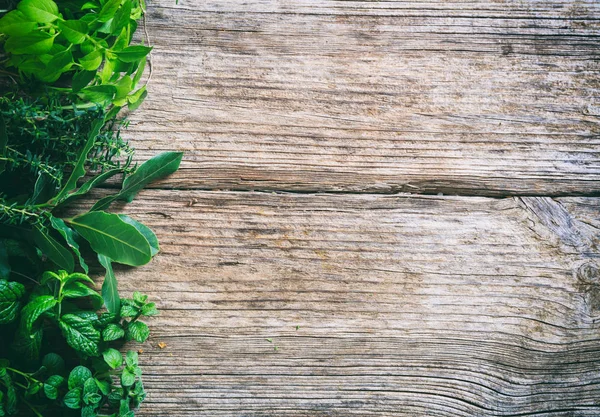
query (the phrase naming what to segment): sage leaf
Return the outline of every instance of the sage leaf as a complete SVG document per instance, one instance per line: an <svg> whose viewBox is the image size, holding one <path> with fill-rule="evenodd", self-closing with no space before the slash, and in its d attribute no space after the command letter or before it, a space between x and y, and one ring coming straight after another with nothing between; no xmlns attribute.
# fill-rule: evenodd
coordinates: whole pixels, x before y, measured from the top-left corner
<svg viewBox="0 0 600 417"><path fill-rule="evenodd" d="M64 314L59 321L59 325L69 345L74 349L89 356L99 356L99 351L100 333L89 320L86 320L74 314Z"/></svg>
<svg viewBox="0 0 600 417"><path fill-rule="evenodd" d="M38 227L34 227L32 235L33 239L38 248L53 262L61 268L69 272L73 272L74 268L74 260L72 254L63 246L47 233L47 231L43 230Z"/></svg>
<svg viewBox="0 0 600 417"><path fill-rule="evenodd" d="M60 17L58 6L53 0L22 0L17 7L25 16L33 21L40 23L51 23Z"/></svg>
<svg viewBox="0 0 600 417"><path fill-rule="evenodd" d="M89 242L93 250L99 254L109 257L112 261L132 266L138 266L143 265L149 262L152 256L152 250L146 238L133 226L123 221L118 215L99 211L85 213L74 218L70 222L71 226L85 239Z"/></svg>
<svg viewBox="0 0 600 417"><path fill-rule="evenodd" d="M21 299L25 293L25 287L21 284L16 282L12 282L2 279L0 282L0 324L7 324L15 321L18 315L21 305Z"/></svg>
<svg viewBox="0 0 600 417"><path fill-rule="evenodd" d="M80 252L79 246L74 237L74 233L72 229L67 226L63 220L57 217L50 216L51 226L60 233L63 238L64 238L68 245L78 258L80 265L87 275L89 270L87 265L85 261Z"/></svg>
<svg viewBox="0 0 600 417"><path fill-rule="evenodd" d="M74 44L81 44L86 40L86 36L89 30L88 25L84 21L76 20L66 20L62 21L59 21L58 25L61 32L64 37L70 42Z"/></svg>
<svg viewBox="0 0 600 417"><path fill-rule="evenodd" d="M3 33L9 36L22 36L34 30L36 26L36 22L32 21L24 15L21 11L17 10L12 10L0 19L0 33Z"/></svg>
<svg viewBox="0 0 600 417"><path fill-rule="evenodd" d="M106 307L109 312L115 314L119 312L120 308L120 300L118 290L118 284L112 268L111 260L106 256L98 254L99 263L105 268L106 272L105 278L102 287L102 296Z"/></svg>

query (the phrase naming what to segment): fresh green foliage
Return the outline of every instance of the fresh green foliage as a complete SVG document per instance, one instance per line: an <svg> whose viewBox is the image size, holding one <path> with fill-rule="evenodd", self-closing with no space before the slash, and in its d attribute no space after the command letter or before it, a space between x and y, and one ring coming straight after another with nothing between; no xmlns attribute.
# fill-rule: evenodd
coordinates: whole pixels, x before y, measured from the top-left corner
<svg viewBox="0 0 600 417"><path fill-rule="evenodd" d="M137 408L145 397L137 353L129 350L125 357L116 349L125 341L132 340L142 343L149 337L147 325L139 320L158 313L153 303L148 303L147 296L135 292L132 299L121 299L122 309L115 314L98 312L102 297L92 288L93 282L86 274L46 271L28 302L23 305L24 286L16 282L0 280L0 308L3 313L1 325L17 327L14 337L6 342L7 347L0 351L0 415L14 415L20 410L27 410L37 416L59 416L66 415L97 416L101 408L115 416L130 416L133 409ZM42 355L45 346L57 333L62 334L67 345L57 347L63 355L52 352ZM78 364L67 373L63 357L67 359L74 356L79 357ZM28 358L27 363L23 363L23 357Z"/></svg>
<svg viewBox="0 0 600 417"><path fill-rule="evenodd" d="M108 212L114 201L131 202L143 187L177 170L183 154L176 152L164 152L137 166L132 163L133 151L120 135L128 123L119 116L123 106L135 111L147 95L146 86L139 86L151 46L131 43L145 6L142 0L8 0L8 11L0 10L0 207L0 416L29 415L37 417L82 416L131 417L146 397L136 351L121 352L125 343L145 343L151 330L141 319L159 314L154 303L136 291L130 299L120 297L113 263L136 266L148 263L159 251L159 242L151 229L127 215ZM86 274L101 266L106 271L100 294L94 287L94 281ZM77 210L72 203L86 196L89 208ZM99 193L92 192L109 180L112 186Z"/></svg>
<svg viewBox="0 0 600 417"><path fill-rule="evenodd" d="M130 45L133 34L137 27L136 21L142 16L144 7L143 0L91 0L86 2L42 0L22 0L15 10L10 11L0 19L0 32L5 38L4 48L9 56L5 66L16 69L24 81L35 79L69 94L80 102L94 102L105 106L111 103L117 106L137 107L143 99L145 88L136 90L147 56L152 48L144 45Z"/></svg>

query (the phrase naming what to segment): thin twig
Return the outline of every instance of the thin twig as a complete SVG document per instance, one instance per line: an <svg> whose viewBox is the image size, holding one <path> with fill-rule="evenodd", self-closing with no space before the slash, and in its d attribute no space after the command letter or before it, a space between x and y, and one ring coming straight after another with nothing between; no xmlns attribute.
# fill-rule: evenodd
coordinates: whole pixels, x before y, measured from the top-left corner
<svg viewBox="0 0 600 417"><path fill-rule="evenodd" d="M145 36L146 44L148 46L150 46L150 39L149 34L147 29L146 10L142 10L142 14L143 28ZM149 68L148 78L146 81L144 86L147 87L152 77L153 69L152 52L150 52L148 56L148 60Z"/></svg>

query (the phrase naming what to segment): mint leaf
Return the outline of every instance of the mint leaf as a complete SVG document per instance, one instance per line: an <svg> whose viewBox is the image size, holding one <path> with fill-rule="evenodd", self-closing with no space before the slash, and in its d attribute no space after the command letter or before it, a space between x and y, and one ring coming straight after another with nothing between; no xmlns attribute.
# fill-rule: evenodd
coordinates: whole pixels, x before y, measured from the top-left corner
<svg viewBox="0 0 600 417"><path fill-rule="evenodd" d="M125 336L125 332L123 328L116 324L109 324L102 332L102 337L104 341L112 341L117 340Z"/></svg>
<svg viewBox="0 0 600 417"><path fill-rule="evenodd" d="M53 353L47 353L42 360L42 364L50 374L59 374L63 372L65 367L65 363L61 356L57 354Z"/></svg>
<svg viewBox="0 0 600 417"><path fill-rule="evenodd" d="M121 366L123 361L122 355L119 351L115 349L110 348L105 351L102 354L105 361L112 369L115 369Z"/></svg>
<svg viewBox="0 0 600 417"><path fill-rule="evenodd" d="M80 282L73 282L66 284L62 294L64 298L73 298L90 297L95 308L100 308L103 303L103 298L97 292L90 288L86 285Z"/></svg>
<svg viewBox="0 0 600 417"><path fill-rule="evenodd" d="M129 387L133 385L135 381L136 377L135 375L126 368L122 371L121 378L121 383L123 387Z"/></svg>
<svg viewBox="0 0 600 417"><path fill-rule="evenodd" d="M76 366L70 373L68 379L68 388L71 390L75 388L83 388L85 383L88 379L92 377L92 372L87 368L83 366Z"/></svg>
<svg viewBox="0 0 600 417"><path fill-rule="evenodd" d="M57 303L57 301L52 295L43 295L33 298L23 309L21 315L21 326L25 329L27 333L31 333L34 324L42 314L54 307Z"/></svg>
<svg viewBox="0 0 600 417"><path fill-rule="evenodd" d="M149 336L150 332L148 326L142 322L138 321L131 323L127 329L127 338L136 340L137 342L142 343L146 341Z"/></svg>
<svg viewBox="0 0 600 417"><path fill-rule="evenodd" d="M99 354L98 345L100 341L100 333L89 320L86 320L74 314L67 314L62 316L59 322L59 325L69 345L76 350L90 356L98 356Z"/></svg>
<svg viewBox="0 0 600 417"><path fill-rule="evenodd" d="M64 398L63 401L66 407L73 409L79 409L81 406L81 392L82 392L81 388L77 387L77 388L72 389L68 392L67 393Z"/></svg>
<svg viewBox="0 0 600 417"><path fill-rule="evenodd" d="M11 282L1 279L0 282L0 324L7 324L16 320L21 304L20 300L25 293L25 288L21 283Z"/></svg>

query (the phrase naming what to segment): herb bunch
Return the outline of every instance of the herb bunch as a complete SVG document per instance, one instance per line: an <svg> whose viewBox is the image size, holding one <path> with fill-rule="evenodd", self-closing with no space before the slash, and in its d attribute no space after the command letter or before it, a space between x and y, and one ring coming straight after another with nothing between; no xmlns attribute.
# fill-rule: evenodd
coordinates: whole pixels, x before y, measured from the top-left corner
<svg viewBox="0 0 600 417"><path fill-rule="evenodd" d="M149 327L140 319L158 314L157 307L138 292L130 299L119 296L113 263L135 266L147 264L159 251L158 239L147 226L126 215L109 212L114 201L130 202L146 185L177 170L182 157L180 152L164 152L139 165L132 164L133 150L119 133L128 123L118 115L123 107L137 108L146 96L146 87L138 87L150 47L131 44L138 20L144 12L144 0L20 0L14 9L0 16L0 416L22 414L40 417L63 416L95 416L132 417L145 396L137 354L131 350L123 357L118 349L130 341L144 342L149 336ZM110 179L111 185L89 209L77 211L73 203ZM101 292L97 292L89 275L94 266L105 271Z"/></svg>

